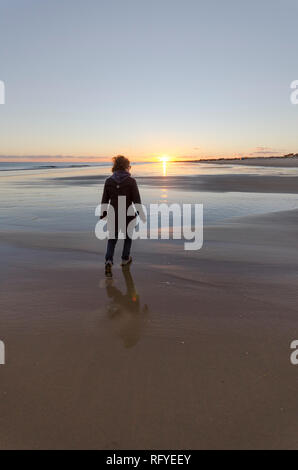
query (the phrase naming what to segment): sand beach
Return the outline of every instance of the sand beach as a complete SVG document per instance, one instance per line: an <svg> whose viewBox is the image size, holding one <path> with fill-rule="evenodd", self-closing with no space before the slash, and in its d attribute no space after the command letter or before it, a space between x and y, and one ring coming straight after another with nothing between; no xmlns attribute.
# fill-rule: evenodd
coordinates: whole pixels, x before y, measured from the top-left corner
<svg viewBox="0 0 298 470"><path fill-rule="evenodd" d="M103 268L105 244L94 237L94 209L104 176L95 168L90 170L57 171L55 175L49 169L37 174L15 176L12 172L2 178L1 191L7 195L11 186L21 191L26 186L27 201L20 203L15 218L11 207L0 233L1 268L1 339L5 341L7 363L2 371L0 444L2 449L21 448L164 449L297 448L297 438L295 430L297 369L290 362L290 342L298 337L297 316L298 249L298 200L295 188L296 175L238 175L219 174L194 176L184 192L185 197L207 198L206 218L210 211L212 218L204 227L204 246L198 252L188 252L172 240L135 240L133 249L134 263L127 271L115 264L113 280L105 279ZM139 169L140 192L165 190L169 201L173 190L182 192L187 176L145 177ZM268 196L271 206L256 214L252 204ZM242 192L243 197L253 198L240 208L229 199ZM219 203L220 198L228 197L218 216L213 210L212 196ZM82 214L90 209L90 225L82 231ZM41 211L45 198L54 202L51 211ZM2 215L6 217L8 198L2 205ZM274 192L283 208L274 204ZM69 194L73 211L67 209ZM38 203L31 207L32 199L38 197ZM237 215L232 217L231 206Z"/></svg>

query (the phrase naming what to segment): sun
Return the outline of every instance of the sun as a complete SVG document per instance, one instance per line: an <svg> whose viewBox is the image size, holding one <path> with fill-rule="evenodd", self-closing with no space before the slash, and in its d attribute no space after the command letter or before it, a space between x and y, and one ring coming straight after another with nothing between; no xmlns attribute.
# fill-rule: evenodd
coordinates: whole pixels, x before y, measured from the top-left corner
<svg viewBox="0 0 298 470"><path fill-rule="evenodd" d="M169 161L170 161L170 157L167 155L161 155L163 156L159 157L160 162L165 163Z"/></svg>

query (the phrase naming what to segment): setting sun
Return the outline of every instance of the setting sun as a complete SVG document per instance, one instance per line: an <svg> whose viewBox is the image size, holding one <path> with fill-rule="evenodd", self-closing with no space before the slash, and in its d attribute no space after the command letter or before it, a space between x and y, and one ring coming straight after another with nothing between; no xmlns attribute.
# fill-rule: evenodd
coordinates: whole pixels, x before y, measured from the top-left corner
<svg viewBox="0 0 298 470"><path fill-rule="evenodd" d="M172 159L168 156L166 155L162 155L164 156L159 157L159 160L163 163L165 163L171 160Z"/></svg>

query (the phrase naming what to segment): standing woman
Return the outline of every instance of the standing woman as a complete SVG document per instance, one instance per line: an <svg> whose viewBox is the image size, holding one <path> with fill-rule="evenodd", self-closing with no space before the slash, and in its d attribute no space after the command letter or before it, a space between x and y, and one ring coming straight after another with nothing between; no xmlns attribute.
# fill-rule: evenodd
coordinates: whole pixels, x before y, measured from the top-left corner
<svg viewBox="0 0 298 470"><path fill-rule="evenodd" d="M107 249L105 257L105 271L107 276L112 276L111 268L113 264L113 259L115 248L117 242L120 229L125 233L122 255L122 260L121 265L124 266L128 265L132 262L132 258L130 255L132 240L127 233L127 227L130 221L134 219L137 216L127 216L127 209L133 204L141 204L140 196L137 184L135 180L131 175L129 171L131 167L129 159L121 155L119 155L113 158L112 176L105 181L104 189L101 203L106 204L110 203L114 210L115 218L115 231L114 238L108 238ZM118 196L125 196L125 227L118 227ZM107 211L102 214L102 218L107 217Z"/></svg>

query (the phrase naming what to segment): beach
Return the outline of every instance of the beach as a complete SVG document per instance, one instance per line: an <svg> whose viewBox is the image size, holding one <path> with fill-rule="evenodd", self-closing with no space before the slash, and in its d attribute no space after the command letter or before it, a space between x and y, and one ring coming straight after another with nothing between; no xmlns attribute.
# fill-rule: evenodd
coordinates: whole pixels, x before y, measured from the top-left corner
<svg viewBox="0 0 298 470"><path fill-rule="evenodd" d="M270 157L258 157L238 159L239 158L230 159L228 158L224 159L209 160L207 161L213 164L216 161L217 164L223 165L227 165L231 164L235 165L254 166L268 167L287 168L298 168L298 156L296 155L291 157L284 156L274 157L276 156Z"/></svg>
<svg viewBox="0 0 298 470"><path fill-rule="evenodd" d="M3 176L1 209L4 222L0 232L1 322L0 338L6 345L6 364L1 368L0 449L62 449L292 449L297 448L296 416L298 409L296 397L297 369L290 362L290 342L298 338L297 312L298 254L298 175L294 167L279 175L275 169L218 169L218 161L211 170L204 164L193 177L193 167L178 171L135 168L141 194L147 202L204 202L204 244L200 251L184 251L182 243L172 240L135 240L133 247L134 262L128 271L119 267L119 246L112 281L104 277L103 262L105 243L96 239L94 210L99 201L103 182L109 172L101 168L61 169L9 173Z"/></svg>
<svg viewBox="0 0 298 470"><path fill-rule="evenodd" d="M199 466L200 450L297 450L298 306L298 77L296 64L298 3L292 0L237 2L107 0L26 1L0 2L0 322L0 450L96 450L100 464L138 467L163 464Z"/></svg>

